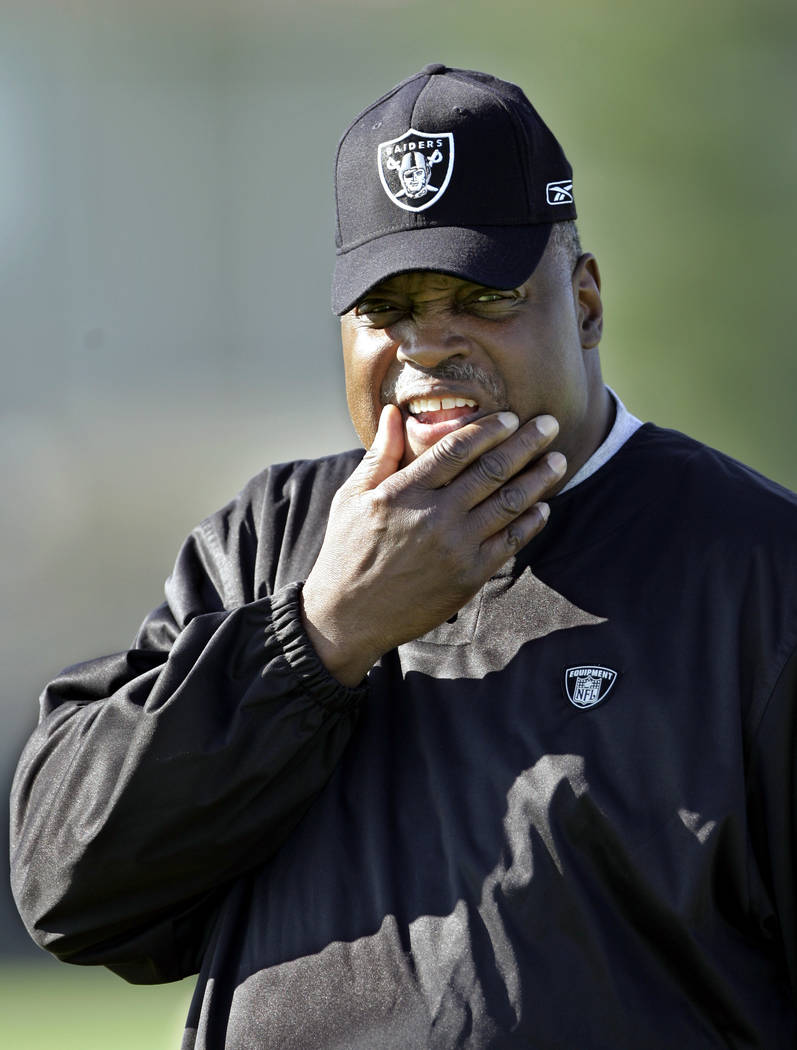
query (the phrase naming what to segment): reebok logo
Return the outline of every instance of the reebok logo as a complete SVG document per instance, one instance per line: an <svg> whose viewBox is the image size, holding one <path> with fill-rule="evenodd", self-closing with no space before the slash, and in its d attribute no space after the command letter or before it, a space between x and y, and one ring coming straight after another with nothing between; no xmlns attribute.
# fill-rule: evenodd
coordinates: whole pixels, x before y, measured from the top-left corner
<svg viewBox="0 0 797 1050"><path fill-rule="evenodd" d="M573 204L573 195L572 190L573 184L572 180L563 180L565 181L551 182L546 185L546 200L549 205Z"/></svg>

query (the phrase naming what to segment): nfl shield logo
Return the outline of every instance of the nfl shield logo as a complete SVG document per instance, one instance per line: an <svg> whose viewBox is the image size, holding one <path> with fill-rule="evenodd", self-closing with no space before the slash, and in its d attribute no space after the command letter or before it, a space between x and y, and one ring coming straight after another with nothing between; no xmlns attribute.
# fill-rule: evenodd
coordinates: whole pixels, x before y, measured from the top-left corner
<svg viewBox="0 0 797 1050"><path fill-rule="evenodd" d="M618 672L605 667L585 665L566 669L564 683L566 695L572 704L581 709L585 709L595 706L606 698L614 685L618 677Z"/></svg>
<svg viewBox="0 0 797 1050"><path fill-rule="evenodd" d="M378 147L378 170L382 185L389 198L400 208L416 212L426 209L440 199L449 184L454 165L454 133L424 132L411 129L398 138L380 143Z"/></svg>

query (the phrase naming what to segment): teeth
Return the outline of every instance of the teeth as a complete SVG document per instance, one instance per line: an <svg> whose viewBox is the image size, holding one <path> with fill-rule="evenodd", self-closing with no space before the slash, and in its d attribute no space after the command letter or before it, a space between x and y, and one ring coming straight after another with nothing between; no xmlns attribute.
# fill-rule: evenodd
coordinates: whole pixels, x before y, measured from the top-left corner
<svg viewBox="0 0 797 1050"><path fill-rule="evenodd" d="M446 397L444 398L418 398L411 400L408 404L409 412L414 415L430 412L434 412L442 410L448 410L460 407L476 407L476 402L468 398L456 397Z"/></svg>

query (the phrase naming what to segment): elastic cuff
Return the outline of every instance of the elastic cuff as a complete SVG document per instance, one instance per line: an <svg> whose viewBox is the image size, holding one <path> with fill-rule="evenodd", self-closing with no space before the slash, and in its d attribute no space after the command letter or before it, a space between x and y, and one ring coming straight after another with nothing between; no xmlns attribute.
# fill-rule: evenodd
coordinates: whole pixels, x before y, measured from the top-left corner
<svg viewBox="0 0 797 1050"><path fill-rule="evenodd" d="M302 624L300 599L303 581L286 585L270 597L270 621L266 625L266 643L276 643L283 657L296 676L301 679L304 689L323 706L333 710L347 710L357 706L364 701L367 691L365 679L355 687L346 686L333 677L319 658Z"/></svg>

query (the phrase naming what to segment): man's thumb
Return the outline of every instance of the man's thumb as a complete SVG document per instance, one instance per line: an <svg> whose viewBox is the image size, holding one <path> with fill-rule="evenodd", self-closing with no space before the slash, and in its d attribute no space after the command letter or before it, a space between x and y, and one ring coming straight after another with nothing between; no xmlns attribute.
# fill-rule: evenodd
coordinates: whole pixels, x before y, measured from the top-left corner
<svg viewBox="0 0 797 1050"><path fill-rule="evenodd" d="M394 405L385 405L381 413L377 431L372 446L366 453L357 472L363 491L374 488L398 469L404 450L403 424L400 410Z"/></svg>

